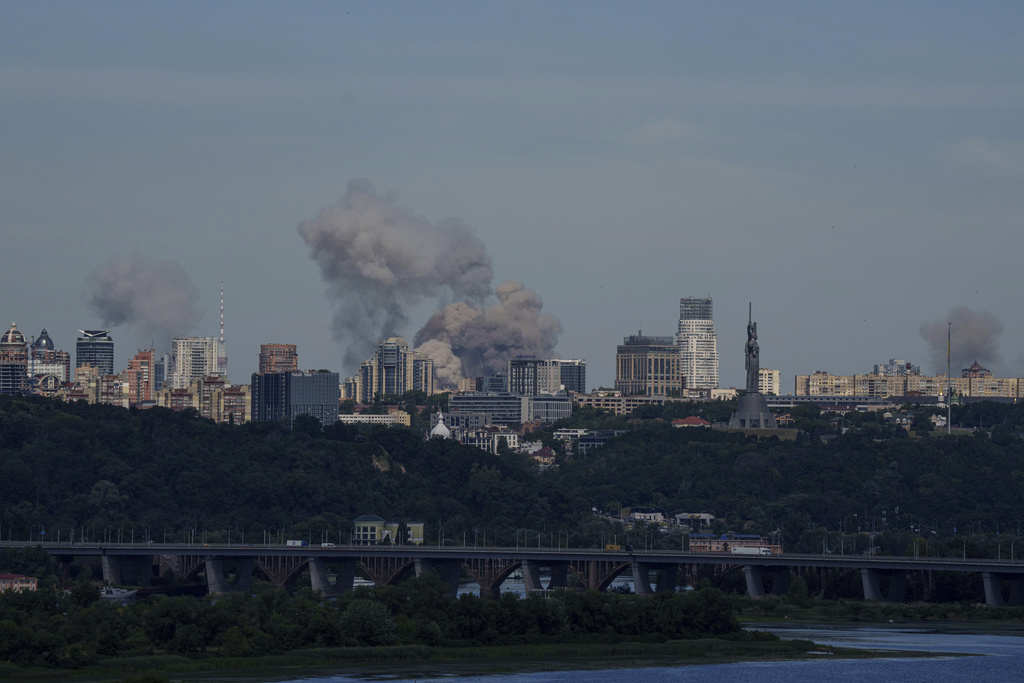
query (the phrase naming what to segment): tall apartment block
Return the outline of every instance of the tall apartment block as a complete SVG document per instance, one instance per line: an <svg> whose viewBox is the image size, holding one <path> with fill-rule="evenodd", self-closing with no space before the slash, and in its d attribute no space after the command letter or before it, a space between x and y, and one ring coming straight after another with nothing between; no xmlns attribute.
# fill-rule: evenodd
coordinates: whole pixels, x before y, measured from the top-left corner
<svg viewBox="0 0 1024 683"><path fill-rule="evenodd" d="M559 368L546 359L537 359L533 357L514 357L507 362L507 392L515 394L529 396L554 393L560 389L560 375Z"/></svg>
<svg viewBox="0 0 1024 683"><path fill-rule="evenodd" d="M9 329L0 338L0 394L24 395L28 390L28 346L23 334L18 329L16 324L12 323Z"/></svg>
<svg viewBox="0 0 1024 683"><path fill-rule="evenodd" d="M155 352L151 349L140 349L130 361L127 370L123 373L126 382L130 405L153 401L155 392L154 361Z"/></svg>
<svg viewBox="0 0 1024 683"><path fill-rule="evenodd" d="M560 382L566 392L582 394L586 393L586 361L583 359L553 359L552 362L558 364L560 371Z"/></svg>
<svg viewBox="0 0 1024 683"><path fill-rule="evenodd" d="M50 378L61 384L71 381L70 364L70 353L61 350L57 350L45 327L39 335L29 346L28 372L30 383L35 387L39 382Z"/></svg>
<svg viewBox="0 0 1024 683"><path fill-rule="evenodd" d="M623 396L658 396L681 395L686 386L685 381L681 373L681 356L672 336L646 336L641 333L625 337L623 344L617 347L616 358L616 374L614 389L621 392Z"/></svg>
<svg viewBox="0 0 1024 683"><path fill-rule="evenodd" d="M114 343L110 335L110 331L98 330L79 330L82 336L76 339L76 351L75 366L77 379L77 369L83 366L88 365L97 369L100 376L114 374Z"/></svg>
<svg viewBox="0 0 1024 683"><path fill-rule="evenodd" d="M340 394L339 374L325 371L296 372L253 374L251 389L252 421L273 421L285 419L291 422L298 415L313 415L326 427L338 421Z"/></svg>
<svg viewBox="0 0 1024 683"><path fill-rule="evenodd" d="M217 337L177 337L172 341L171 366L171 372L165 377L164 388L181 389L186 388L195 380L219 374L220 343Z"/></svg>
<svg viewBox="0 0 1024 683"><path fill-rule="evenodd" d="M509 360L506 367L506 387L498 390L524 395L556 394L560 391L579 393L585 393L586 380L585 375L586 365L584 359L538 359L531 357L517 357Z"/></svg>
<svg viewBox="0 0 1024 683"><path fill-rule="evenodd" d="M680 312L678 328L675 342L679 349L681 364L681 374L685 379L686 389L711 389L719 387L719 357L713 319L713 304L711 298L684 297L680 299Z"/></svg>
<svg viewBox="0 0 1024 683"><path fill-rule="evenodd" d="M295 344L283 344L272 343L268 344L261 344L259 358L259 374L298 371L298 363L297 348Z"/></svg>
<svg viewBox="0 0 1024 683"><path fill-rule="evenodd" d="M389 337L380 344L374 357L361 363L358 377L356 378L357 390L355 395L351 395L347 389L346 397L353 398L358 402L367 402L378 396L389 394L399 395L411 390L422 391L431 396L434 391L433 360L412 350L402 337ZM346 379L346 388L353 384Z"/></svg>

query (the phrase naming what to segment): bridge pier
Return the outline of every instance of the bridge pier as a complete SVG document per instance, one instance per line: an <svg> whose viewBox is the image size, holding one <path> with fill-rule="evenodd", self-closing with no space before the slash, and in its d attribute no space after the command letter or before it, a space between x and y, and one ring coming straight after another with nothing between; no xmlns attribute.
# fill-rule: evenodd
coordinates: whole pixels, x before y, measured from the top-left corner
<svg viewBox="0 0 1024 683"><path fill-rule="evenodd" d="M437 571L440 575L447 588L445 595L452 597L457 596L460 581L462 572L462 565L459 560L447 561L428 559L430 558L417 558L415 561L415 575L418 577L431 571Z"/></svg>
<svg viewBox="0 0 1024 683"><path fill-rule="evenodd" d="M893 602L901 602L905 599L906 587L906 573L902 571L887 571L865 568L860 569L865 600L871 600ZM883 576L888 576L890 583L889 587L884 596L881 590L880 581Z"/></svg>
<svg viewBox="0 0 1024 683"><path fill-rule="evenodd" d="M254 558L239 558L235 582L229 582L224 570L224 558L206 556L204 570L207 580L208 593L213 594L222 594L232 592L250 591L253 570L255 563Z"/></svg>
<svg viewBox="0 0 1024 683"><path fill-rule="evenodd" d="M678 565L669 565L640 562L634 560L631 565L631 569L633 577L634 593L638 595L648 595L658 592L674 592L678 579ZM656 587L650 583L650 574L652 570L656 571Z"/></svg>
<svg viewBox="0 0 1024 683"><path fill-rule="evenodd" d="M791 571L789 567L774 567L770 569L766 566L756 565L744 565L743 567L748 596L754 598L761 598L767 595L764 586L764 576L769 575L773 577L772 587L770 591L771 595L785 595L789 586Z"/></svg>
<svg viewBox="0 0 1024 683"><path fill-rule="evenodd" d="M521 565L524 581L524 588L527 593L538 590L563 588L567 588L568 562L539 562L532 560L522 560ZM543 585L540 574L541 567L547 567L551 575L547 586Z"/></svg>
<svg viewBox="0 0 1024 683"><path fill-rule="evenodd" d="M356 559L341 560L337 571L335 584L331 585L328 578L328 564L325 559L317 557L309 557L308 562L312 590L326 597L336 596L352 589L356 570Z"/></svg>
<svg viewBox="0 0 1024 683"><path fill-rule="evenodd" d="M103 554L101 560L103 579L105 583L120 585L148 586L152 577L153 555L125 556L114 556Z"/></svg>
<svg viewBox="0 0 1024 683"><path fill-rule="evenodd" d="M987 605L994 607L1003 607L1007 606L1014 607L1024 606L1024 575L1017 574L1013 575L996 574L989 572L981 572ZM1009 598L1004 600L1002 590L1002 583L1004 578L1011 580L1011 590Z"/></svg>

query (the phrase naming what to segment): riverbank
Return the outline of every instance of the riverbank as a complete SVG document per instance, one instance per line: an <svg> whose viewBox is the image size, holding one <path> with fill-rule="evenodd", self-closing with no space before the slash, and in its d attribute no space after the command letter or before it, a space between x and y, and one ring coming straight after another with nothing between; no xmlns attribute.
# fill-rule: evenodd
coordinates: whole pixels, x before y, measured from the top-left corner
<svg viewBox="0 0 1024 683"><path fill-rule="evenodd" d="M177 676L188 675L190 679L210 677L219 680L283 680L303 676L331 675L367 679L402 677L419 678L574 670L597 670L718 664L748 661L783 661L823 657L861 659L877 657L878 653L850 648L823 647L807 640L776 640L736 641L709 638L661 643L599 643L450 648L418 646L366 648L327 648L303 650L267 657L194 659L176 656L106 659L94 666L76 670L28 670L0 669L0 680L41 681L77 680L83 682L120 680L138 683L158 683L176 680ZM920 657L923 653L908 652L905 656Z"/></svg>

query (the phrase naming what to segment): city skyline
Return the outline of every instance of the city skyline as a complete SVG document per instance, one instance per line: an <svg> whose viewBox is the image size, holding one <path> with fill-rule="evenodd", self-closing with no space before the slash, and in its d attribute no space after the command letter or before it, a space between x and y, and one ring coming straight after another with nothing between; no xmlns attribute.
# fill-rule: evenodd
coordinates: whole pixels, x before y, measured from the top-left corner
<svg viewBox="0 0 1024 683"><path fill-rule="evenodd" d="M518 3L508 6L390 4L386 7L311 3L302 7L185 4L170 8L114 2L94 6L13 4L0 31L0 99L5 111L0 260L1 313L31 340L45 327L58 348L71 353L77 329L112 330L118 369L140 348L157 348L174 336L219 336L219 283L224 282L228 375L240 383L256 369L261 342L297 343L304 367L355 373L341 358L360 351L336 329L352 305L333 266L354 261L323 259L319 238L343 234L320 219L351 196L350 181L364 177L412 236L430 233L417 257L438 243L465 246L480 270L451 272L442 252L428 274L396 248L383 265L406 265L399 289L363 287L362 312L373 312L377 294L400 294L399 316L382 318L380 335L414 339L439 312L475 314L484 329L503 283L509 307L537 312L531 344L554 357L585 358L590 387L613 384L617 340L639 331L656 336L675 334L679 297L714 297L721 387L742 386L744 328L752 300L764 365L790 378L818 370L851 375L891 358L906 358L930 374L944 370L946 323L953 318L953 373L976 360L1001 377L1024 377L1023 325L1015 295L1024 173L1022 5L1002 1L961 7L915 2L838 8L807 2L720 7L652 2L643 13L624 3ZM435 326L428 341L455 348L469 338ZM60 277L42 272L44 248ZM369 271L354 284L378 282Z"/></svg>

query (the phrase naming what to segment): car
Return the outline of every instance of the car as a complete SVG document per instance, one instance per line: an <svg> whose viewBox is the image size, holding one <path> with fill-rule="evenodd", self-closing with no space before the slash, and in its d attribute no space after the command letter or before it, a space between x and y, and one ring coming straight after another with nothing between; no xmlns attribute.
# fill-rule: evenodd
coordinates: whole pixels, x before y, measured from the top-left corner
<svg viewBox="0 0 1024 683"><path fill-rule="evenodd" d="M337 546L333 543L329 542L325 542L321 543L321 548L334 548Z"/></svg>

